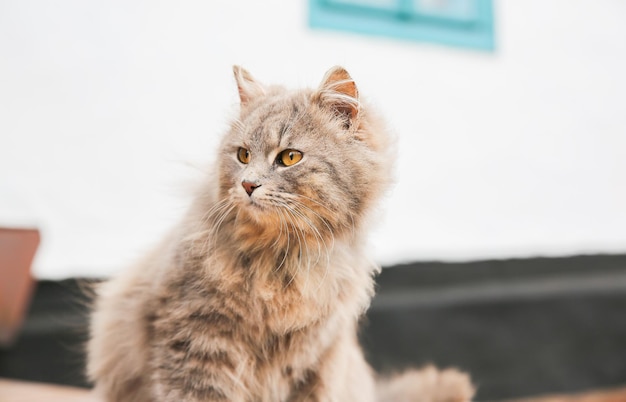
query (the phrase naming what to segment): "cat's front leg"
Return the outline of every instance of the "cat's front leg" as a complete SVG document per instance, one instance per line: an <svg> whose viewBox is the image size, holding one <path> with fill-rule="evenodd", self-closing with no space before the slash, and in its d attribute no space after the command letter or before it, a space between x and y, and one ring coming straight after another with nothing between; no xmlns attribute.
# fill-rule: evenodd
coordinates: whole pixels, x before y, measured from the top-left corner
<svg viewBox="0 0 626 402"><path fill-rule="evenodd" d="M161 402L226 402L246 402L251 400L247 395L245 386L237 381L226 369L217 368L209 370L189 366L177 368L173 365L164 364L154 372L153 390L154 400Z"/></svg>
<svg viewBox="0 0 626 402"><path fill-rule="evenodd" d="M155 401L171 402L209 402L244 401L244 399L237 398L237 399L227 395L220 389L218 387L208 386L203 387L189 384L183 385L184 388L169 388L170 385L160 381L155 383L154 392L153 391Z"/></svg>
<svg viewBox="0 0 626 402"><path fill-rule="evenodd" d="M237 354L237 348L234 344L228 347L214 340L210 343L202 344L202 334L198 334L193 341L188 340L172 339L166 341L164 345L156 349L153 364L153 392L155 400L161 402L222 402L226 401L239 402L245 402L250 401L248 387L243 380L251 375L245 364L246 360Z"/></svg>
<svg viewBox="0 0 626 402"><path fill-rule="evenodd" d="M246 402L250 400L250 380L254 375L251 359L245 340L240 338L239 333L235 330L237 317L231 313L213 308L195 308L191 296L187 303L182 305L173 299L167 304L163 314L154 320L150 365L152 372L153 393L155 401L174 402L206 402L221 401Z"/></svg>
<svg viewBox="0 0 626 402"><path fill-rule="evenodd" d="M365 360L353 333L345 332L336 342L318 361L319 365L313 370L307 370L294 385L288 402L375 402L375 388L373 372Z"/></svg>

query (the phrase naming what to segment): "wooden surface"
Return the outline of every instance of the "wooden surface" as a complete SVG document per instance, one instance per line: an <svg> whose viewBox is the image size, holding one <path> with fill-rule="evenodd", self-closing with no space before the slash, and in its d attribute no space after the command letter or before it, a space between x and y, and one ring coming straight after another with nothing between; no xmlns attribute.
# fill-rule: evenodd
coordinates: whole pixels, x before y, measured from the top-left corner
<svg viewBox="0 0 626 402"><path fill-rule="evenodd" d="M54 385L26 382L4 379L0 379L0 402L99 402L99 399L95 398L89 391L77 388Z"/></svg>
<svg viewBox="0 0 626 402"><path fill-rule="evenodd" d="M549 395L540 397L519 399L508 401L509 402L626 402L626 388L619 388L619 389L591 391L573 395Z"/></svg>

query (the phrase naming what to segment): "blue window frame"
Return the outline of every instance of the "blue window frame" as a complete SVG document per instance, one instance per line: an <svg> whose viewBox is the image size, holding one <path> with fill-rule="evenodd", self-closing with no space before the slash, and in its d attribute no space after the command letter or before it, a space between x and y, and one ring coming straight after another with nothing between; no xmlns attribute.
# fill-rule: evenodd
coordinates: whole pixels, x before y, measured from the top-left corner
<svg viewBox="0 0 626 402"><path fill-rule="evenodd" d="M309 22L311 27L346 31L418 41L422 41L487 50L494 50L493 13L492 0L309 0Z"/></svg>

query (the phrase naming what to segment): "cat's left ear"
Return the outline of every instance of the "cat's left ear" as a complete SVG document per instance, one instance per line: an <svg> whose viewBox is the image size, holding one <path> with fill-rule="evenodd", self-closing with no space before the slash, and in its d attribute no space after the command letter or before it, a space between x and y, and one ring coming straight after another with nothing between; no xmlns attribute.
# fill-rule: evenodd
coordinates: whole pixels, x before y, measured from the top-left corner
<svg viewBox="0 0 626 402"><path fill-rule="evenodd" d="M253 76L245 69L239 66L233 66L233 70L238 89L241 102L244 106L256 98L265 94L265 88L262 84L255 80Z"/></svg>
<svg viewBox="0 0 626 402"><path fill-rule="evenodd" d="M333 111L337 116L345 121L346 128L354 126L359 116L360 110L360 105L358 91L355 82L344 68L339 66L335 66L328 71L322 81L320 86L313 96L314 101L317 101L320 105Z"/></svg>

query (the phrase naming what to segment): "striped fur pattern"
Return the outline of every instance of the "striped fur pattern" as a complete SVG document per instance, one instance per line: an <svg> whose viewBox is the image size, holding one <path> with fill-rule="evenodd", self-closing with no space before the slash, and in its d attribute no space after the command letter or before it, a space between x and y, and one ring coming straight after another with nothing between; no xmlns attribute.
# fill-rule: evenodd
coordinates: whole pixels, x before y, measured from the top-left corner
<svg viewBox="0 0 626 402"><path fill-rule="evenodd" d="M246 70L234 67L241 103L240 114L221 141L214 173L209 174L183 221L141 262L100 287L91 322L91 337L88 347L88 373L102 399L112 402L185 401L287 402L306 401L350 402L397 401L462 401L470 399L473 390L466 375L456 372L415 372L375 385L375 376L365 361L356 338L357 323L369 304L374 289L373 276L379 269L367 256L364 237L369 216L390 182L392 156L389 138L378 119L361 102L354 82L342 67L331 68L317 90L291 90L260 84ZM302 159L289 167L279 164L276 158L284 149L301 151ZM249 162L243 163L237 156L242 147L250 153ZM256 187L249 195L242 182L254 183Z"/></svg>

